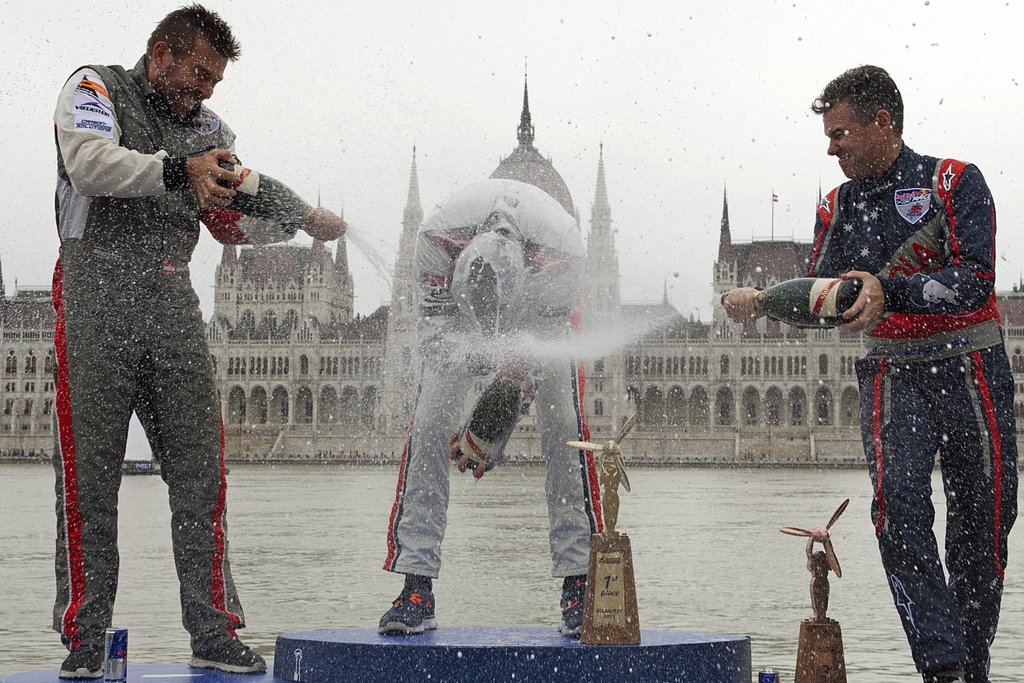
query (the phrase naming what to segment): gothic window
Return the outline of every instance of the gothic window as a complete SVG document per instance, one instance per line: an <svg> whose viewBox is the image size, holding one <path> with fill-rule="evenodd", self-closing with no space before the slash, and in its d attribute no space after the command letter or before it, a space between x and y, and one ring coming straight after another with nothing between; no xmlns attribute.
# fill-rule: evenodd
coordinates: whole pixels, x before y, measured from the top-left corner
<svg viewBox="0 0 1024 683"><path fill-rule="evenodd" d="M729 366L730 364L728 356L724 354L720 356L720 374L725 375L729 375Z"/></svg>
<svg viewBox="0 0 1024 683"><path fill-rule="evenodd" d="M4 406L4 415L10 415L13 413L14 401L13 399L6 399Z"/></svg>
<svg viewBox="0 0 1024 683"><path fill-rule="evenodd" d="M266 424L268 415L268 404L266 391L261 387L255 387L252 391L248 408L249 424Z"/></svg>
<svg viewBox="0 0 1024 683"><path fill-rule="evenodd" d="M296 324L298 320L298 314L294 309L290 309L286 312L283 323L286 329L292 329ZM293 297L289 294L289 298Z"/></svg>
<svg viewBox="0 0 1024 683"><path fill-rule="evenodd" d="M665 420L664 409L664 402L661 390L657 387L651 386L646 391L640 406L640 414L638 419L642 424L651 425L657 425L664 424Z"/></svg>
<svg viewBox="0 0 1024 683"><path fill-rule="evenodd" d="M759 421L759 399L758 392L752 387L745 390L742 398L743 420L745 425L752 426L757 425Z"/></svg>
<svg viewBox="0 0 1024 683"><path fill-rule="evenodd" d="M603 400L601 399L594 399L594 416L604 416Z"/></svg>
<svg viewBox="0 0 1024 683"><path fill-rule="evenodd" d="M307 375L309 372L309 360L306 355L302 355L299 360L300 365L299 375Z"/></svg>
<svg viewBox="0 0 1024 683"><path fill-rule="evenodd" d="M723 387L717 392L715 404L715 414L716 424L723 426L733 425L734 419L734 408L732 392L728 389Z"/></svg>
<svg viewBox="0 0 1024 683"><path fill-rule="evenodd" d="M252 336L255 330L255 317L252 311L247 309L241 315L239 321L239 331L244 336Z"/></svg>
<svg viewBox="0 0 1024 683"><path fill-rule="evenodd" d="M271 422L278 424L287 424L289 421L289 399L287 390L283 386L279 386L274 389L271 399L269 415Z"/></svg>
<svg viewBox="0 0 1024 683"><path fill-rule="evenodd" d="M847 386L842 392L840 408L840 423L844 426L853 426L858 424L858 414L859 398L857 390Z"/></svg>
<svg viewBox="0 0 1024 683"><path fill-rule="evenodd" d="M833 401L831 392L826 388L822 387L817 391L815 399L816 417L818 424L822 426L829 426L833 424L833 420L832 415Z"/></svg>
<svg viewBox="0 0 1024 683"><path fill-rule="evenodd" d="M230 423L239 425L245 423L246 411L246 400L244 390L240 387L236 386L231 389L228 400L228 417Z"/></svg>
<svg viewBox="0 0 1024 683"><path fill-rule="evenodd" d="M793 388L790 393L790 422L792 426L803 426L805 423L806 401L806 397L803 391L799 388Z"/></svg>
<svg viewBox="0 0 1024 683"><path fill-rule="evenodd" d="M304 386L300 387L296 395L296 423L310 424L313 420L313 401L311 392L309 388Z"/></svg>
<svg viewBox="0 0 1024 683"><path fill-rule="evenodd" d="M6 360L5 365L5 373L13 374L17 372L17 361L14 350L11 350Z"/></svg>
<svg viewBox="0 0 1024 683"><path fill-rule="evenodd" d="M318 421L322 424L333 424L337 422L339 417L339 409L337 392L335 388L328 386L321 391Z"/></svg>
<svg viewBox="0 0 1024 683"><path fill-rule="evenodd" d="M54 353L52 350L48 352L44 362L44 372L48 375L53 374L53 369Z"/></svg>
<svg viewBox="0 0 1024 683"><path fill-rule="evenodd" d="M819 375L824 376L828 375L828 356L825 354L820 354L818 361L818 371Z"/></svg>
<svg viewBox="0 0 1024 683"><path fill-rule="evenodd" d="M669 425L681 425L685 424L687 407L685 393L681 387L677 386L673 386L668 393L666 401L666 418Z"/></svg>
<svg viewBox="0 0 1024 683"><path fill-rule="evenodd" d="M604 359L598 359L594 361L594 372L596 373L600 372L604 372Z"/></svg>
<svg viewBox="0 0 1024 683"><path fill-rule="evenodd" d="M770 387L766 393L765 398L765 420L767 425L772 426L779 426L781 422L782 409L783 399L781 390L776 387Z"/></svg>
<svg viewBox="0 0 1024 683"><path fill-rule="evenodd" d="M708 396L703 388L697 387L691 392L689 404L689 423L694 426L701 427L707 427L709 424L709 401Z"/></svg>

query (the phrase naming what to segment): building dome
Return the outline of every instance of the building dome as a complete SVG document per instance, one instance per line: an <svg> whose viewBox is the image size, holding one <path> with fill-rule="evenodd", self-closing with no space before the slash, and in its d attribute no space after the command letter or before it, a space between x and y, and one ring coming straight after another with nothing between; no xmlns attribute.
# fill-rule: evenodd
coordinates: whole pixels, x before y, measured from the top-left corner
<svg viewBox="0 0 1024 683"><path fill-rule="evenodd" d="M508 179L523 182L540 188L556 200L571 216L576 217L576 213L569 189L563 179L553 166L550 160L543 157L533 145L534 131L529 110L527 86L524 82L524 98L520 124L518 128L518 147L507 157L503 158L489 178L496 179Z"/></svg>

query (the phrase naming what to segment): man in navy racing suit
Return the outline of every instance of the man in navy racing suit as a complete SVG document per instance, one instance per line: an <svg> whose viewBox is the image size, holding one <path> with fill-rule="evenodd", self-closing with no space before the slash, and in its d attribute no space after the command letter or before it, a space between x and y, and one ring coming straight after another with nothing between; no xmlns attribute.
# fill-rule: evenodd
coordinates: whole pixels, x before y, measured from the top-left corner
<svg viewBox="0 0 1024 683"><path fill-rule="evenodd" d="M919 155L902 142L903 101L896 85L882 68L867 66L853 68L830 82L811 108L823 117L829 155L836 156L848 181L821 199L807 271L808 276L858 278L864 282L858 300L844 313L846 331L868 331L870 352L857 362L862 438L874 491L872 517L888 582L916 663L927 683L988 682L989 648L996 633L1007 558L1007 537L1016 516L1017 471L1012 377L1004 345L995 295L995 212L992 198L979 168L968 163ZM931 476L938 452L948 509L945 545L947 583L934 533ZM754 315L752 288L730 291L724 302L729 317L740 322Z"/></svg>

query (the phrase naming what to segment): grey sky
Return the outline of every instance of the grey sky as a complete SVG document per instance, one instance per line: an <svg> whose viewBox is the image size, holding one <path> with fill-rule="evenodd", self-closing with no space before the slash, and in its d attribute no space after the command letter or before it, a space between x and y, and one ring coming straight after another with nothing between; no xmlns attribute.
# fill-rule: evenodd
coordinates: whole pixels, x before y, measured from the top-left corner
<svg viewBox="0 0 1024 683"><path fill-rule="evenodd" d="M993 190L999 219L997 287L1008 289L1024 272L1021 238L1024 198L1014 184L1024 139L1021 129L1024 8L1017 2L888 1L708 2L283 2L208 0L234 28L244 50L240 61L230 65L210 104L238 134L238 153L245 163L286 182L314 202L319 189L325 206L343 209L354 230L373 234L390 262L397 245L414 142L425 211L463 184L488 175L514 147L522 94L524 59L528 59L530 96L537 146L567 181L587 233L602 140L622 277L623 300L659 300L667 278L670 301L685 312L697 309L706 320L711 311L711 267L717 247L723 185L728 187L733 239L768 238L771 230L771 192L778 194L774 220L776 238L810 239L819 184L826 191L844 180L809 104L827 81L850 66L872 62L888 69L902 89L906 105L905 140L919 152L977 162ZM29 3L0 0L0 115L8 127L3 146L0 252L6 286L47 285L57 251L53 214L54 163L52 113L57 92L74 68L89 63L134 65L158 19L182 2ZM357 312L368 313L389 299L389 288L351 245ZM193 278L208 315L219 246L205 234L193 262Z"/></svg>

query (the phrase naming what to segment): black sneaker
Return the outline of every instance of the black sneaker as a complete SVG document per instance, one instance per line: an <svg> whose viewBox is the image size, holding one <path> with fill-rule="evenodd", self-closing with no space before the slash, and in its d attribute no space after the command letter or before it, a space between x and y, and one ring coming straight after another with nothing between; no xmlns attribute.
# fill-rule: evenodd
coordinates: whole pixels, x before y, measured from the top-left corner
<svg viewBox="0 0 1024 683"><path fill-rule="evenodd" d="M96 679L102 677L103 657L102 649L98 645L92 644L82 644L72 649L61 665L58 678L65 679Z"/></svg>
<svg viewBox="0 0 1024 683"><path fill-rule="evenodd" d="M931 673L924 673L923 678L925 683L966 683L962 667L954 667Z"/></svg>
<svg viewBox="0 0 1024 683"><path fill-rule="evenodd" d="M406 635L422 633L427 630L437 629L433 591L426 589L415 590L406 586L397 598L393 601L392 606L380 619L378 630L379 634L394 635Z"/></svg>
<svg viewBox="0 0 1024 683"><path fill-rule="evenodd" d="M197 668L208 668L230 673L239 673L243 674L262 673L266 671L266 662L262 657L235 637L224 637L206 642L193 650L193 654L189 662L189 666Z"/></svg>
<svg viewBox="0 0 1024 683"><path fill-rule="evenodd" d="M567 576L563 581L562 596L560 601L561 615L561 621L558 629L560 634L567 637L575 637L579 635L583 619L584 607L584 598L586 587L586 575Z"/></svg>

